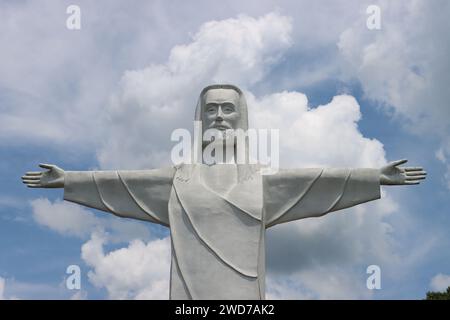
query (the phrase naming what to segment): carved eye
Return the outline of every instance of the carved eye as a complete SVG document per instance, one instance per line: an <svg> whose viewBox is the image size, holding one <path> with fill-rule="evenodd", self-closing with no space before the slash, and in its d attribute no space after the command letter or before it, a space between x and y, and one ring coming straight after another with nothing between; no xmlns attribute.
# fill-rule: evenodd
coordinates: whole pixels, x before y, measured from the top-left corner
<svg viewBox="0 0 450 320"><path fill-rule="evenodd" d="M208 107L207 108L207 113L213 114L217 112L217 107L215 106L210 106Z"/></svg>
<svg viewBox="0 0 450 320"><path fill-rule="evenodd" d="M230 105L225 105L222 110L223 110L224 113L227 114L234 112L235 110L233 105L229 104Z"/></svg>

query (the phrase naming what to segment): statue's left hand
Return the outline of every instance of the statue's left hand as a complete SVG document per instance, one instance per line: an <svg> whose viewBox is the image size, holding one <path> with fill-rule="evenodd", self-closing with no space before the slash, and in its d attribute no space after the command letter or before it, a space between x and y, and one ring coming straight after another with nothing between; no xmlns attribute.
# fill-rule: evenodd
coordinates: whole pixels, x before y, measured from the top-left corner
<svg viewBox="0 0 450 320"><path fill-rule="evenodd" d="M22 181L29 187L34 188L63 188L64 186L65 174L64 170L55 165L49 164L40 164L39 166L44 169L48 169L48 171L38 172L28 172L22 177Z"/></svg>
<svg viewBox="0 0 450 320"><path fill-rule="evenodd" d="M398 166L407 162L407 159L400 160L394 161L388 164L380 169L380 185L408 185L419 184L421 179L422 180L426 178L426 173L422 167L398 167Z"/></svg>

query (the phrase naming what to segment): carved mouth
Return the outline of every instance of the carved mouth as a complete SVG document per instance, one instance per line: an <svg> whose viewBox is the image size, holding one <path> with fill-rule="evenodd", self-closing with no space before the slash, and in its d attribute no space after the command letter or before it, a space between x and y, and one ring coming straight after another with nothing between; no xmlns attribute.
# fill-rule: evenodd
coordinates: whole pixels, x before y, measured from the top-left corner
<svg viewBox="0 0 450 320"><path fill-rule="evenodd" d="M231 129L230 127L223 125L214 125L213 128L223 131L230 129Z"/></svg>

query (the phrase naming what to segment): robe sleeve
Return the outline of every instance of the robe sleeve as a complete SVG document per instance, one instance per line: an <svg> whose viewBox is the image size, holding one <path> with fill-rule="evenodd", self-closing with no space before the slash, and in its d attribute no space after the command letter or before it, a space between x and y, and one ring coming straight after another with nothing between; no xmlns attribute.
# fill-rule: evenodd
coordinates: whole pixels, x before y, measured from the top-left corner
<svg viewBox="0 0 450 320"><path fill-rule="evenodd" d="M172 186L173 177L175 172L175 168L165 168L161 169L132 171L65 171L64 199L73 202L89 207L109 212L120 217L130 218L148 221L164 225L169 227L168 210L168 203Z"/></svg>
<svg viewBox="0 0 450 320"><path fill-rule="evenodd" d="M267 228L280 223L311 217L318 217L328 213L380 198L380 184L379 179L380 173L378 169L347 169L328 168L324 169L280 169L277 174L264 176L263 186L264 190L265 223Z"/></svg>

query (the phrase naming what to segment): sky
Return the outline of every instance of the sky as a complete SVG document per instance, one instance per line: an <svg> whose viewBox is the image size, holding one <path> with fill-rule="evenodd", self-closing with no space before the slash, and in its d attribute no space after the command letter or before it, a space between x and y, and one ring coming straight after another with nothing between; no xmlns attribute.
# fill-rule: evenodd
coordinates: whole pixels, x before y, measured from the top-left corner
<svg viewBox="0 0 450 320"><path fill-rule="evenodd" d="M171 133L176 128L192 129L196 102L202 88L213 83L234 83L244 91L249 108L250 127L280 129L280 163L282 167L380 167L393 160L406 158L411 166L422 165L429 175L419 186L382 187L382 199L328 215L279 225L266 230L267 297L273 299L423 299L427 291L441 291L450 285L450 95L450 42L449 31L450 2L442 0L402 1L170 1L41 1L0 1L0 299L168 299L170 254L169 231L164 227L118 217L63 201L61 189L27 189L19 179L26 171L36 171L39 163L53 163L66 170L147 169L170 165ZM81 13L81 29L67 29L68 5L78 5ZM370 290L366 285L370 265L381 267L381 289ZM81 289L67 288L68 266L80 266ZM380 29L368 28L372 4L380 8Z"/></svg>

